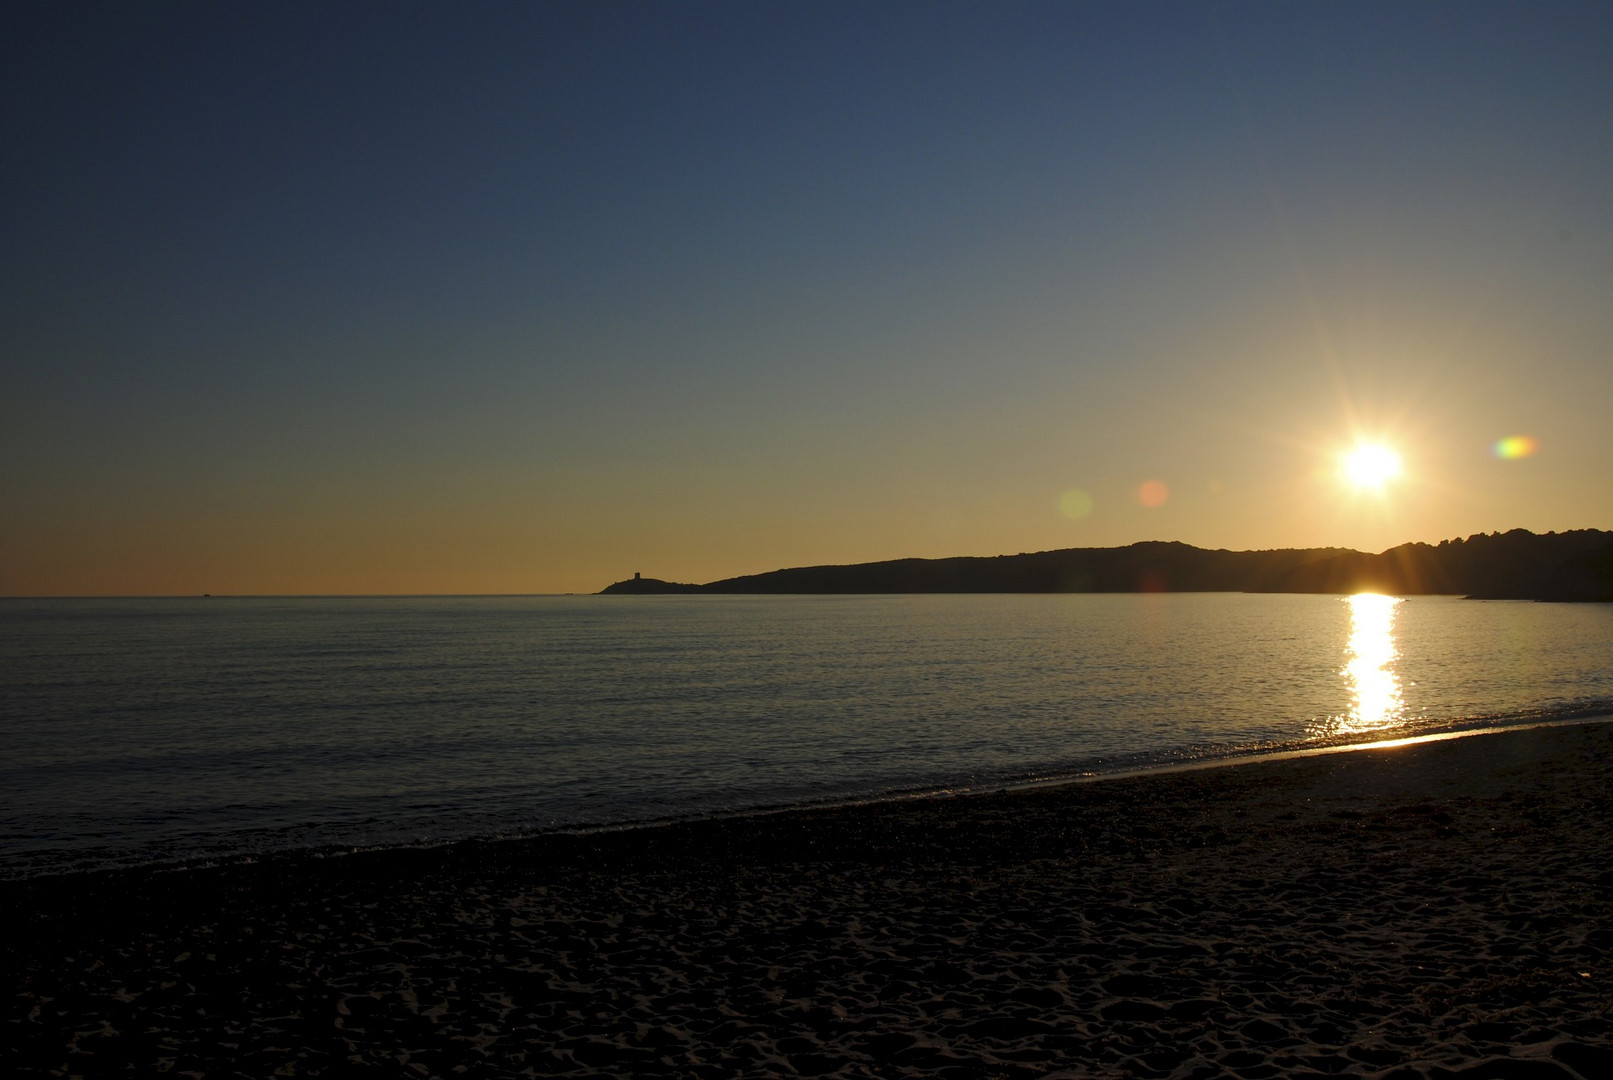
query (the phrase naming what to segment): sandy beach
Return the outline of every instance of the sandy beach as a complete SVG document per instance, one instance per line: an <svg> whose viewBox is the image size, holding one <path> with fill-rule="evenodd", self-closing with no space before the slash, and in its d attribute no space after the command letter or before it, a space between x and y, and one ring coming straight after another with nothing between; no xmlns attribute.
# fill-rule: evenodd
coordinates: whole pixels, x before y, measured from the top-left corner
<svg viewBox="0 0 1613 1080"><path fill-rule="evenodd" d="M5 1008L0 1060L7 1075L743 1076L1158 1077L1357 1075L1386 1077L1607 1078L1613 1069L1613 724L1582 724L1332 755L1035 789L768 815L622 832L163 872L121 872L3 884Z"/></svg>

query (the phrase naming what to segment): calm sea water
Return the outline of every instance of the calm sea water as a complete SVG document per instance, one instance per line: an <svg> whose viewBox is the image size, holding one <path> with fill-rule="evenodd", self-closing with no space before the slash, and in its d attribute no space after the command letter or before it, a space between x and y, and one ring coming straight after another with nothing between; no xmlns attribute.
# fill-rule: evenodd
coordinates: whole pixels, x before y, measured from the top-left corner
<svg viewBox="0 0 1613 1080"><path fill-rule="evenodd" d="M422 843L1107 771L1260 750L1613 711L1613 606L1231 594L1065 596L309 598L0 601L0 876L17 877L110 865L237 856L269 850Z"/></svg>

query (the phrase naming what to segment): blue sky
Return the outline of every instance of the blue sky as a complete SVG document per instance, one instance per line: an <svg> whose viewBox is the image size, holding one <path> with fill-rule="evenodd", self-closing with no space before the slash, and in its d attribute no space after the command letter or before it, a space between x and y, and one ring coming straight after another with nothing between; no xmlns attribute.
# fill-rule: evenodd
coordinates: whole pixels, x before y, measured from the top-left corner
<svg viewBox="0 0 1613 1080"><path fill-rule="evenodd" d="M1367 547L1511 528L1613 527L1611 400L1613 13L1598 4L527 4L13 5L2 18L0 254L0 593L584 591L632 573L696 581L799 564L1180 540L1211 547ZM1360 436L1391 443L1406 473L1379 493L1340 483L1335 459ZM1498 459L1496 439L1534 437L1528 459ZM1168 496L1148 506L1138 492L1153 480Z"/></svg>

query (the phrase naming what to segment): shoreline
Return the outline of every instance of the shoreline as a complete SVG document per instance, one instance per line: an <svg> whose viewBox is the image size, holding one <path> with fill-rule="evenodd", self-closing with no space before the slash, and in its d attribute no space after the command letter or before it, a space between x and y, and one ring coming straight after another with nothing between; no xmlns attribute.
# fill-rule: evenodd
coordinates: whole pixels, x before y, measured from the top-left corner
<svg viewBox="0 0 1613 1080"><path fill-rule="evenodd" d="M1613 714L1602 712L1606 705L1593 709L1574 707L1553 717L1550 710L1504 718L1485 718L1417 733L1353 742L1360 734L1336 737L1336 741L1304 740L1234 748L1193 757L1193 747L1180 752L1183 756L1132 764L1096 763L1090 767L1030 775L888 790L873 793L824 796L819 799L692 811L664 816L555 825L506 833L461 835L429 840L356 844L339 842L238 851L224 851L142 861L113 860L102 865L76 866L24 874L0 873L0 886L118 874L182 873L287 861L342 859L355 856L382 856L388 853L429 852L471 845L520 844L558 838L652 831L691 823L731 821L754 817L940 799L1153 776L1362 751L1543 728L1613 723Z"/></svg>
<svg viewBox="0 0 1613 1080"><path fill-rule="evenodd" d="M1592 1077L1613 1065L1613 728L1605 720L1556 723L1399 745L1209 763L1133 776L679 822L655 827L354 853L331 859L296 854L175 872L149 868L3 882L9 1006L0 1054L20 1074L180 1071L320 1074L367 1062L377 1070L509 1074L988 1076L1388 1075L1435 1078L1487 1061L1483 1075Z"/></svg>

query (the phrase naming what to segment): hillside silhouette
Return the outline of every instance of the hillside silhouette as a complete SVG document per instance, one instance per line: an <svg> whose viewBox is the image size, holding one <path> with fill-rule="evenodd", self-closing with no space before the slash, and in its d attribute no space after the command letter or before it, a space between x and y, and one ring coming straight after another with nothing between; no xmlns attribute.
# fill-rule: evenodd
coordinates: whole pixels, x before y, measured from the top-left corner
<svg viewBox="0 0 1613 1080"><path fill-rule="evenodd" d="M1139 592L1227 592L1347 593L1373 591L1402 595L1452 594L1481 599L1521 599L1555 601L1613 601L1613 531L1578 530L1540 535L1519 529L1429 544L1408 543L1374 555L1343 548L1284 549L1253 551L1206 550L1178 542L1143 542L1117 548L1080 548L994 557L912 558L860 564L790 568L693 585L638 577L606 587L604 594L702 593L715 594L1038 593Z"/></svg>

